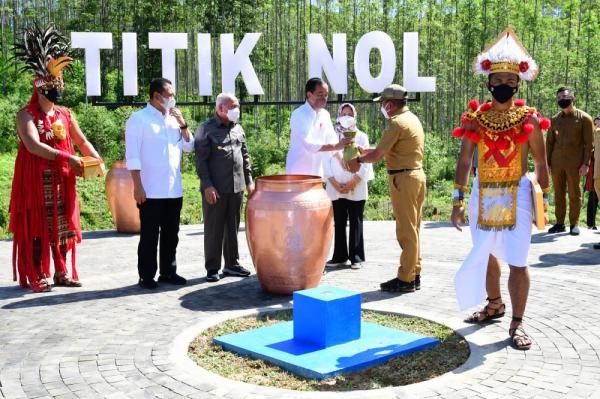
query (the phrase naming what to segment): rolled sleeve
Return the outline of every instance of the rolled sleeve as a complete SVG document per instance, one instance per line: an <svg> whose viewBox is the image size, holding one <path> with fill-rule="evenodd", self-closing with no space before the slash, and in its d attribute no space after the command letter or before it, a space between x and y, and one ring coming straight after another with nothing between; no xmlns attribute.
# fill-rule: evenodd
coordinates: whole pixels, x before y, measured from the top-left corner
<svg viewBox="0 0 600 399"><path fill-rule="evenodd" d="M182 147L183 151L188 152L194 152L195 150L195 142L194 135L193 135L190 130L189 135L189 140L187 141L184 139L182 139L183 143Z"/></svg>

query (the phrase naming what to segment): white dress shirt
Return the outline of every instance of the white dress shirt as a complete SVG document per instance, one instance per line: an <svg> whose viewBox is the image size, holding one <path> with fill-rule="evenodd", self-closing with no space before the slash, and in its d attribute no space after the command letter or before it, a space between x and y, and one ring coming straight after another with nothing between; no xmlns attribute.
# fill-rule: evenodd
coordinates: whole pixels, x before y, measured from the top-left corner
<svg viewBox="0 0 600 399"><path fill-rule="evenodd" d="M336 181L343 184L352 181L355 174L344 169L340 161L343 155L343 151L329 153L331 155L323 161L326 186L326 190L331 200L334 201L343 198L354 201L366 200L368 197L367 181L372 180L374 176L372 164L368 163L364 163L360 164L360 168L356 174L360 177L360 181L353 190L347 193L341 193L335 189L328 179L329 177L333 177ZM357 130L355 140L356 144L360 147L365 148L369 148L368 136L363 132Z"/></svg>
<svg viewBox="0 0 600 399"><path fill-rule="evenodd" d="M326 109L321 109L317 113L307 101L304 104L293 111L290 121L291 135L290 147L287 154L286 163L286 174L295 174L314 175L323 177L323 158L331 156L326 152L319 152L319 149L326 144L336 144L338 141L329 113Z"/></svg>
<svg viewBox="0 0 600 399"><path fill-rule="evenodd" d="M125 137L126 143L126 162L129 170L140 170L141 180L147 198L179 198L183 196L181 177L181 167L182 151L190 152L194 150L194 136L189 132L189 140L185 141L182 137L177 119L170 115L164 115L149 103L146 107L132 114L126 123Z"/></svg>

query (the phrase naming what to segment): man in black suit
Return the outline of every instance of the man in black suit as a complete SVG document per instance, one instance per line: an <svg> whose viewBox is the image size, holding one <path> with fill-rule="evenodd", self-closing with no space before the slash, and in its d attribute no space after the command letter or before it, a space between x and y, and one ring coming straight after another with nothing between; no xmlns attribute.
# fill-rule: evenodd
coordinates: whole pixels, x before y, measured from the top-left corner
<svg viewBox="0 0 600 399"><path fill-rule="evenodd" d="M221 254L223 254L225 265L222 274L245 277L250 275L250 271L239 265L239 257L237 236L239 228L244 189L250 195L254 189L251 173L249 157L244 130L239 123L240 109L239 101L232 93L220 93L216 100L215 115L208 119L197 128L195 138L196 171L200 179L200 189L202 196L203 215L205 228L204 237L205 267L207 271L206 280L210 282L220 281L219 271L221 267Z"/></svg>

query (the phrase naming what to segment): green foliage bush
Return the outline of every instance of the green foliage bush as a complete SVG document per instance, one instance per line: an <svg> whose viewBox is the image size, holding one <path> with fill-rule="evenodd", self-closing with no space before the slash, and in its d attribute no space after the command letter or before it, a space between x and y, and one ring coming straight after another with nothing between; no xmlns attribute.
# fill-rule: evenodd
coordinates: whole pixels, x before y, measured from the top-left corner
<svg viewBox="0 0 600 399"><path fill-rule="evenodd" d="M19 140L16 131L16 113L21 106L15 102L15 96L11 96L9 97L0 97L0 152L6 152L14 150L17 148Z"/></svg>
<svg viewBox="0 0 600 399"><path fill-rule="evenodd" d="M108 164L115 160L124 159L125 149L124 133L126 120L135 109L131 107L123 107L112 110L105 107L95 106L88 104L80 104L75 107L72 110L82 130L88 139Z"/></svg>

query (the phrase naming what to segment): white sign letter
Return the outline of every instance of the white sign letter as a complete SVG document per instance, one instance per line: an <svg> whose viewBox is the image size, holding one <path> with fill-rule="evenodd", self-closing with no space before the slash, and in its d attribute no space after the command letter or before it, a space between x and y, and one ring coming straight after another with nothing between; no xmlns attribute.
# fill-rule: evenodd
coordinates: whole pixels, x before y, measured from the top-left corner
<svg viewBox="0 0 600 399"><path fill-rule="evenodd" d="M355 48L354 61L354 68L357 81L362 89L369 93L381 93L385 87L393 82L396 68L396 59L394 43L388 34L381 31L373 31L367 33L360 38ZM381 57L381 69L378 77L372 77L370 69L370 54L373 49L377 49Z"/></svg>
<svg viewBox="0 0 600 399"><path fill-rule="evenodd" d="M149 32L149 49L162 49L162 76L172 82L172 86L176 91L176 66L175 49L187 49L187 33L171 33Z"/></svg>
<svg viewBox="0 0 600 399"><path fill-rule="evenodd" d="M340 33L333 34L333 56L330 54L326 44L321 34L310 33L308 39L309 77L322 77L322 70L328 78L332 91L338 94L347 94L347 64L346 41L346 34Z"/></svg>
<svg viewBox="0 0 600 399"><path fill-rule="evenodd" d="M101 96L100 64L100 49L112 49L112 34L103 32L71 32L71 48L83 48L85 55L86 94L88 96Z"/></svg>
<svg viewBox="0 0 600 399"><path fill-rule="evenodd" d="M235 79L240 72L249 94L254 95L263 95L264 93L249 57L250 54L262 33L246 33L240 43L237 50L234 50L234 38L233 34L220 34L221 52L222 90L225 92L235 93Z"/></svg>
<svg viewBox="0 0 600 399"><path fill-rule="evenodd" d="M125 96L134 96L138 94L137 69L137 33L123 33L122 35L122 47L123 69L123 91Z"/></svg>
<svg viewBox="0 0 600 399"><path fill-rule="evenodd" d="M198 78L199 92L200 96L212 96L212 68L211 45L211 38L209 33L198 33L197 38L197 44Z"/></svg>
<svg viewBox="0 0 600 399"><path fill-rule="evenodd" d="M436 88L436 77L418 77L418 63L419 45L418 32L404 32L403 55L403 86L410 92L434 92Z"/></svg>

